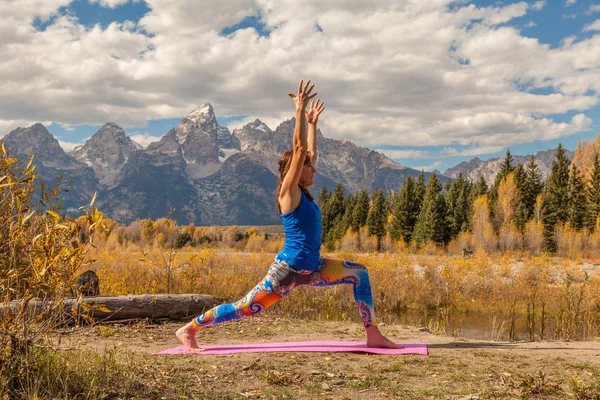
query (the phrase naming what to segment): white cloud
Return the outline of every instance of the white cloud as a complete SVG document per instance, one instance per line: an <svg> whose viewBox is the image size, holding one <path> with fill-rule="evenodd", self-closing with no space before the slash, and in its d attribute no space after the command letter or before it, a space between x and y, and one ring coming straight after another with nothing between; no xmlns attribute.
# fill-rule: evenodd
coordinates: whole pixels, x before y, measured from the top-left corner
<svg viewBox="0 0 600 400"><path fill-rule="evenodd" d="M69 152L73 150L75 147L80 146L84 143L75 143L58 140L59 144L65 152Z"/></svg>
<svg viewBox="0 0 600 400"><path fill-rule="evenodd" d="M577 0L566 0L566 6L569 6L575 4Z"/></svg>
<svg viewBox="0 0 600 400"><path fill-rule="evenodd" d="M435 156L434 152L426 150L416 150L410 149L406 150L402 149L386 149L374 148L374 150L385 155L389 158L394 159L412 159L431 158Z"/></svg>
<svg viewBox="0 0 600 400"><path fill-rule="evenodd" d="M417 166L412 168L419 171L423 170L426 171L433 171L435 170L443 164L443 162L441 161L437 161L433 163L434 164L423 166Z"/></svg>
<svg viewBox="0 0 600 400"><path fill-rule="evenodd" d="M596 12L600 12L600 4L593 4L589 6L589 12L591 13Z"/></svg>
<svg viewBox="0 0 600 400"><path fill-rule="evenodd" d="M547 4L545 0L539 0L541 1L537 1L531 6L532 8L533 9L538 11L544 8L546 5Z"/></svg>
<svg viewBox="0 0 600 400"><path fill-rule="evenodd" d="M30 22L37 17L42 20L46 20L57 13L60 7L69 5L74 0L5 0L0 2L0 14L2 22L12 24L18 21Z"/></svg>
<svg viewBox="0 0 600 400"><path fill-rule="evenodd" d="M115 8L124 4L128 3L130 0L89 0L90 3L99 3L102 7L111 8ZM134 1L136 2L140 1L138 0L139 1Z"/></svg>
<svg viewBox="0 0 600 400"><path fill-rule="evenodd" d="M535 27L537 24L533 21L529 21L528 23L523 26L527 28Z"/></svg>
<svg viewBox="0 0 600 400"><path fill-rule="evenodd" d="M592 23L585 26L583 30L584 31L600 31L600 18Z"/></svg>
<svg viewBox="0 0 600 400"><path fill-rule="evenodd" d="M160 141L160 137L150 135L147 133L138 133L130 135L130 138L142 146L144 149L148 147L148 145L154 142Z"/></svg>
<svg viewBox="0 0 600 400"><path fill-rule="evenodd" d="M457 3L450 0L415 1L403 0L294 1L290 0L235 0L216 2L146 0L150 10L137 25L131 22L84 27L71 15L60 15L41 33L30 25L35 16L50 16L69 1L50 0L47 9L35 10L37 2L27 0L23 8L11 7L7 17L0 11L0 102L0 128L16 121L52 121L73 125L81 124L100 125L111 120L125 126L143 126L147 120L182 116L204 101L210 101L219 116L248 115L250 121L259 118L272 127L293 115L292 101L285 96L303 78L313 79L327 107L320 126L326 136L351 140L359 145L430 146L461 146L461 153L490 151L507 145L563 137L589 127L584 112L598 105L598 96L589 93L600 93L600 37L566 41L553 48L504 24L542 7L545 2L523 2L502 6L479 7L471 3ZM251 27L224 37L219 35L222 29L238 23L251 14L259 17L271 34L263 38ZM555 122L554 116L574 111L581 116L567 123ZM155 138L133 136L142 144ZM543 87L555 94L534 94ZM246 121L231 122L231 130ZM107 5L124 1L104 0Z"/></svg>

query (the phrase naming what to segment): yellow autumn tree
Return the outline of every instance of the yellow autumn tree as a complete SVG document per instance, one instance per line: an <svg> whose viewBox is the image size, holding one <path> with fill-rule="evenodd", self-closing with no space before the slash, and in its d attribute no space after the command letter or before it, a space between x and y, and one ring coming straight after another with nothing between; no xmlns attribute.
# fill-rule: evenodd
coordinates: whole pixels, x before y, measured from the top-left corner
<svg viewBox="0 0 600 400"><path fill-rule="evenodd" d="M575 150L572 165L576 165L582 173L585 179L589 178L592 170L595 156L600 153L600 133L595 139L591 141L583 140L577 143L577 147Z"/></svg>
<svg viewBox="0 0 600 400"><path fill-rule="evenodd" d="M510 173L501 180L498 189L498 198L495 207L495 216L498 227L508 226L513 222L517 209L519 203L520 193L515 182L515 177L514 173Z"/></svg>
<svg viewBox="0 0 600 400"><path fill-rule="evenodd" d="M499 231L499 246L502 251L516 250L521 245L521 236L515 224L514 220L520 200L520 192L516 184L514 173L510 173L501 180L498 189L498 198L495 207L495 213L496 221Z"/></svg>
<svg viewBox="0 0 600 400"><path fill-rule="evenodd" d="M490 202L486 194L476 199L473 204L473 213L472 228L476 247L482 248L489 252L494 252L497 246L497 239L490 219L489 210L489 206Z"/></svg>
<svg viewBox="0 0 600 400"><path fill-rule="evenodd" d="M526 248L533 254L540 254L541 250L542 250L544 241L543 230L544 229L542 219L543 199L542 195L538 195L534 207L533 218L525 225L524 232L524 240Z"/></svg>

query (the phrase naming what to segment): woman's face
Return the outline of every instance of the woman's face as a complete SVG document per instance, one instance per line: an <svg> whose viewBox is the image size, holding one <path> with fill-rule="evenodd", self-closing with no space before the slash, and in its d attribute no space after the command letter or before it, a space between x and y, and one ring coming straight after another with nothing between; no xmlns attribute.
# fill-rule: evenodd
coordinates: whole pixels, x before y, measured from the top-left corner
<svg viewBox="0 0 600 400"><path fill-rule="evenodd" d="M312 164L312 163L309 159L304 165L302 171L300 179L300 184L304 187L309 187L313 185L314 185L314 175L316 171L316 169Z"/></svg>

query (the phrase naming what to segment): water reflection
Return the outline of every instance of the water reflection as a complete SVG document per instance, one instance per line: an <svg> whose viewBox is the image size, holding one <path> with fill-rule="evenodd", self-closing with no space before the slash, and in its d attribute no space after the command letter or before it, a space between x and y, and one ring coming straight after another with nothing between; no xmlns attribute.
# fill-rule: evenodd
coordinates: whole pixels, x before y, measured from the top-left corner
<svg viewBox="0 0 600 400"><path fill-rule="evenodd" d="M423 312L424 311L407 310L399 313L377 313L377 318L380 323L417 327L435 334L442 334L476 340L510 341L511 337L511 316L507 314L488 314L472 312L468 313L448 312L444 310ZM552 318L547 318L543 327L538 314L534 326L528 326L528 320L526 315L517 315L512 323L512 339L517 341L524 340L555 340L555 334L556 320ZM307 310L299 317L311 319L346 320L361 323L358 313L350 312L346 315L326 315L315 310ZM589 340L595 337L586 334L584 328L584 333L575 334L568 339L572 340ZM557 339L565 339L563 336Z"/></svg>

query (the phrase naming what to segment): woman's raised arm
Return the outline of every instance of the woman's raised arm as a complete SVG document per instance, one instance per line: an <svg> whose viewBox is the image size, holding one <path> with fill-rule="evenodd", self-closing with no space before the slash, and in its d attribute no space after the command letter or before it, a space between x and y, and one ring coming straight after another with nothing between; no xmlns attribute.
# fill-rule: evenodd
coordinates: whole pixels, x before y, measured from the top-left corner
<svg viewBox="0 0 600 400"><path fill-rule="evenodd" d="M317 101L311 101L309 109L306 114L308 125L308 153L311 159L312 165L316 167L317 157L318 156L317 149L317 142L316 137L317 125L318 119L320 115L325 109L324 104L319 98Z"/></svg>
<svg viewBox="0 0 600 400"><path fill-rule="evenodd" d="M293 152L290 167L282 182L281 188L279 194L279 200L282 211L291 208L298 203L300 198L300 194L298 186L306 156L309 149L306 130L306 107L311 99L315 97L317 93L311 94L314 87L309 80L304 86L303 81L300 81L297 94L295 95L291 93L288 95L293 99L296 110L296 120L293 139Z"/></svg>

